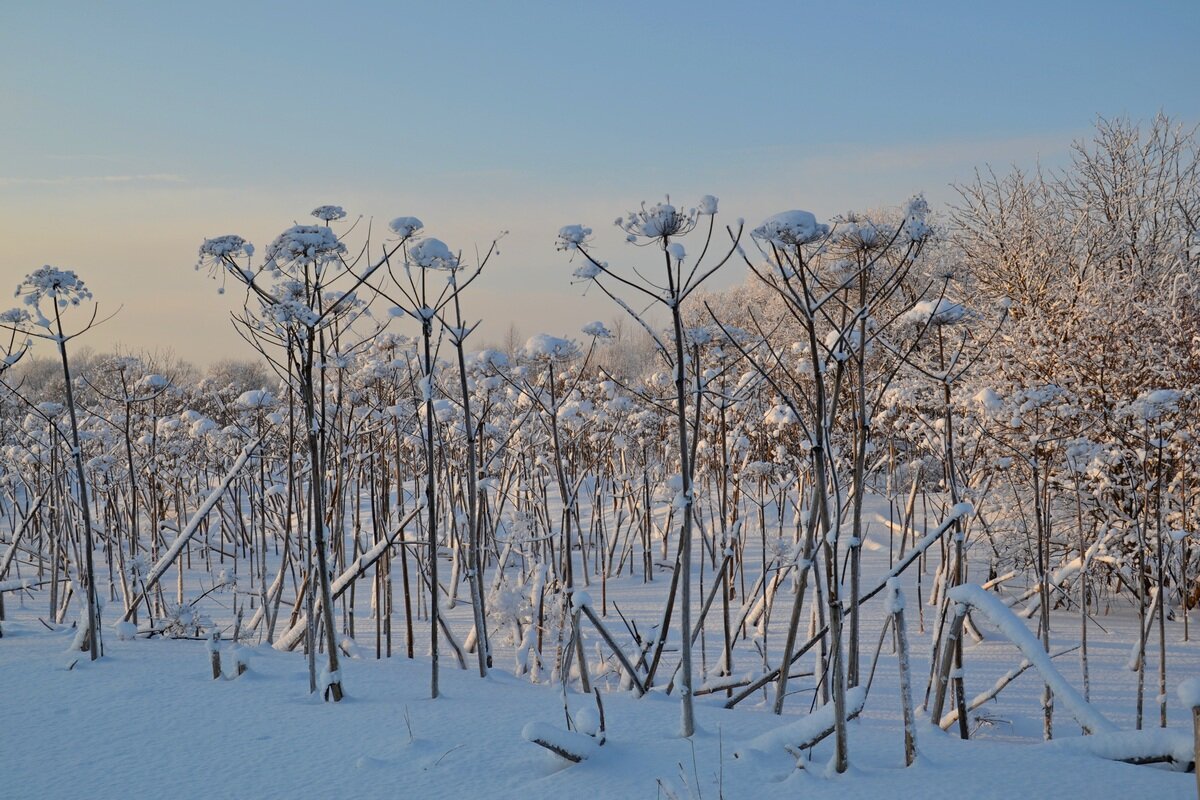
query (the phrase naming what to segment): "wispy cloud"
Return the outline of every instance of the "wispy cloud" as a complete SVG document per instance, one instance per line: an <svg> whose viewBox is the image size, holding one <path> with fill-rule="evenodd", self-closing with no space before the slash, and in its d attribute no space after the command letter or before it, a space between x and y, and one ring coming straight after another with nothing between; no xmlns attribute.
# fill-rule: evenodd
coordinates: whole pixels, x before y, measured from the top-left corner
<svg viewBox="0 0 1200 800"><path fill-rule="evenodd" d="M149 173L147 174L35 177L12 177L0 176L0 187L39 186L57 186L87 184L165 183L180 184L189 182L185 176L168 173Z"/></svg>

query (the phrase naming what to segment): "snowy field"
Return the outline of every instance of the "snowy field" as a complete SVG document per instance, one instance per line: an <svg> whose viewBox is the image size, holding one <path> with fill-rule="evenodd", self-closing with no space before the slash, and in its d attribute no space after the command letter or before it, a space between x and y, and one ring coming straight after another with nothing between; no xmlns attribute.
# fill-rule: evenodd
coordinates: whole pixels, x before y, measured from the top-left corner
<svg viewBox="0 0 1200 800"><path fill-rule="evenodd" d="M1195 776L1157 766L1133 766L1075 752L1081 730L1060 701L1056 706L1055 735L1065 743L1041 744L1041 683L1031 669L971 715L973 740L965 742L922 721L917 732L919 755L914 766L905 769L896 659L887 636L862 716L849 724L851 770L840 776L829 770L830 739L805 754L800 770L782 746L758 738L805 718L814 692L812 677L796 677L783 718L775 717L763 696L726 711L724 691L697 696L697 733L690 741L679 737L679 702L658 688L642 699L618 688L616 674L604 675L605 662L593 662L594 681L602 686L607 742L575 765L526 740L523 732L531 722L566 731L561 684L514 676L514 649L497 644L496 667L487 679L451 666L442 670L442 697L430 701L428 658L374 659L373 643L360 636L358 656L341 662L347 700L335 705L309 693L305 656L251 643L241 648L249 669L238 679L212 680L206 641L105 637L105 658L93 663L70 647L75 633L70 627L49 631L41 599L20 600L10 592L0 654L5 723L0 730L0 794L7 798L166 796L180 798L323 797L538 798L581 796L594 798L979 797L1194 798ZM1121 729L1133 728L1135 674L1126 667L1137 633L1132 609L1116 609L1090 624L1090 696L1096 708ZM968 699L985 690L1022 660L1015 648L983 623L985 641L966 640L964 675ZM1190 743L1190 720L1176 697L1175 681L1200 673L1200 646L1184 642L1178 618L1167 625L1172 682L1167 697L1171 736ZM905 576L917 706L929 670L929 632L936 610L915 603L917 565ZM648 619L669 582L622 578L607 587L627 616ZM1078 617L1056 612L1051 652L1078 644ZM864 605L864 660L874 653L883 612L880 599ZM582 727L595 717L595 704L572 680L565 699ZM887 545L868 540L866 575L886 571ZM1082 685L1077 653L1055 658L1055 665L1075 687ZM448 613L452 630L469 630L470 613L463 603ZM229 641L222 644L225 673L234 674L235 651ZM1154 691L1147 692L1147 726L1158 722ZM214 593L210 607L216 614L229 597ZM814 660L806 655L797 671L811 673ZM588 631L587 647L598 654L597 639ZM752 664L738 662L738 673L753 673Z"/></svg>

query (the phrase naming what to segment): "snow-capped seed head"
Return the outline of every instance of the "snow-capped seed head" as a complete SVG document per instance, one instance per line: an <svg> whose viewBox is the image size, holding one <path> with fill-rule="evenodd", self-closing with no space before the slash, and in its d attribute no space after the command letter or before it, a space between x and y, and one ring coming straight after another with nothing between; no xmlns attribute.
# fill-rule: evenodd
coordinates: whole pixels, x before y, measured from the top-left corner
<svg viewBox="0 0 1200 800"><path fill-rule="evenodd" d="M574 341L545 334L537 334L529 339L523 349L523 355L528 358L538 360L553 360L560 361L570 359L579 355L579 346Z"/></svg>
<svg viewBox="0 0 1200 800"><path fill-rule="evenodd" d="M810 212L799 210L780 212L767 219L751 233L754 238L783 247L792 247L813 242L827 235L829 231L829 226L817 222L816 217Z"/></svg>
<svg viewBox="0 0 1200 800"><path fill-rule="evenodd" d="M247 391L242 394L234 401L234 405L238 408L245 410L258 410L271 407L276 403L275 396L266 390L258 389Z"/></svg>
<svg viewBox="0 0 1200 800"><path fill-rule="evenodd" d="M907 218L918 218L923 220L928 216L930 209L927 201L922 194L918 194L909 199L904 208L904 216Z"/></svg>
<svg viewBox="0 0 1200 800"><path fill-rule="evenodd" d="M883 249L892 242L896 234L894 227L873 219L850 212L840 220L836 230L837 241L844 247L857 251L871 251ZM848 268L856 268L855 262L851 261Z"/></svg>
<svg viewBox="0 0 1200 800"><path fill-rule="evenodd" d="M408 257L411 264L424 269L455 270L460 266L457 258L446 244L437 238L429 238L413 244L408 250Z"/></svg>
<svg viewBox="0 0 1200 800"><path fill-rule="evenodd" d="M556 240L556 249L562 251L573 251L579 249L592 234L592 229L578 224L563 226L559 231Z"/></svg>
<svg viewBox="0 0 1200 800"><path fill-rule="evenodd" d="M341 206L333 205L323 205L314 209L311 213L312 216L327 223L333 221L345 218L347 214Z"/></svg>
<svg viewBox="0 0 1200 800"><path fill-rule="evenodd" d="M167 388L170 383L169 379L162 375L156 373L152 373L143 376L137 383L138 387L147 390L161 390Z"/></svg>
<svg viewBox="0 0 1200 800"><path fill-rule="evenodd" d="M784 427L798 424L799 419L789 406L780 404L772 407L764 416L763 420L765 424L777 427Z"/></svg>
<svg viewBox="0 0 1200 800"><path fill-rule="evenodd" d="M898 325L919 328L925 326L948 326L957 324L963 321L967 314L965 307L944 297L936 300L928 300L919 302L897 319Z"/></svg>
<svg viewBox="0 0 1200 800"><path fill-rule="evenodd" d="M82 301L92 299L92 294L74 271L59 269L46 265L27 275L14 294L19 297L23 295L27 305L36 306L43 298L50 298L60 307L71 305L79 305Z"/></svg>
<svg viewBox="0 0 1200 800"><path fill-rule="evenodd" d="M502 369L508 365L508 358L503 352L493 349L485 349L475 355L474 365L481 369L489 369L487 368Z"/></svg>
<svg viewBox="0 0 1200 800"><path fill-rule="evenodd" d="M602 273L602 268L589 261L578 266L573 272L573 276L582 280L593 280Z"/></svg>
<svg viewBox="0 0 1200 800"><path fill-rule="evenodd" d="M582 329L582 333L587 336L593 337L599 339L610 339L614 338L610 330L600 321L596 321L586 324Z"/></svg>
<svg viewBox="0 0 1200 800"><path fill-rule="evenodd" d="M928 203L923 195L916 195L908 201L903 210L905 220L902 227L904 234L912 241L917 242L928 238L932 232L927 222L928 215L930 211Z"/></svg>
<svg viewBox="0 0 1200 800"><path fill-rule="evenodd" d="M700 200L697 206L697 213L701 215L712 216L717 213L718 205L718 198L711 195L704 195Z"/></svg>
<svg viewBox="0 0 1200 800"><path fill-rule="evenodd" d="M695 227L697 213L693 210L687 213L680 212L667 201L650 206L642 205L640 209L628 212L625 217L616 219L616 225L626 232L628 241L635 242L639 237L651 240L667 238L684 235Z"/></svg>
<svg viewBox="0 0 1200 800"><path fill-rule="evenodd" d="M279 325L286 327L311 327L319 321L319 316L308 303L305 284L297 280L282 280L275 285L276 302L268 307L267 314Z"/></svg>
<svg viewBox="0 0 1200 800"><path fill-rule="evenodd" d="M686 258L686 251L682 244L676 242L672 242L667 247L667 252L673 260L681 262Z"/></svg>
<svg viewBox="0 0 1200 800"><path fill-rule="evenodd" d="M346 252L347 248L327 226L297 225L283 231L269 246L266 254L269 261L277 265L292 263L305 264L323 264L332 261Z"/></svg>
<svg viewBox="0 0 1200 800"><path fill-rule="evenodd" d="M234 258L253 254L253 246L242 237L234 234L229 234L203 240L198 252L202 262L206 259L218 259L224 257Z"/></svg>
<svg viewBox="0 0 1200 800"><path fill-rule="evenodd" d="M10 309L0 313L0 325L18 326L29 321L30 316L27 310L19 307Z"/></svg>
<svg viewBox="0 0 1200 800"><path fill-rule="evenodd" d="M399 236L403 238L411 236L424 227L420 219L412 216L401 216L392 220L389 224L389 228Z"/></svg>

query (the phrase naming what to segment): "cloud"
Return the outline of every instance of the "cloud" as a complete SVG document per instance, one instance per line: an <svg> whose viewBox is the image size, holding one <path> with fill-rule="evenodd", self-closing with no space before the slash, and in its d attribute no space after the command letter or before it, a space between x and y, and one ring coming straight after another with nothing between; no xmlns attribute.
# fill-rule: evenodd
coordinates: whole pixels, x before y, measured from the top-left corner
<svg viewBox="0 0 1200 800"><path fill-rule="evenodd" d="M181 184L189 182L186 177L169 173L149 173L147 174L44 177L10 177L0 176L0 187L39 186L52 186L140 183L160 183Z"/></svg>

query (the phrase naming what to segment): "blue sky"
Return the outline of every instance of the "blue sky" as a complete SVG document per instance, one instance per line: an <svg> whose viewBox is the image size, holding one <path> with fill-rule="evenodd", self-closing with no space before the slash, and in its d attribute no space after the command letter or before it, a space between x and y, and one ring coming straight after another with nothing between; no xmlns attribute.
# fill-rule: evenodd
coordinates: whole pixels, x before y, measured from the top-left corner
<svg viewBox="0 0 1200 800"><path fill-rule="evenodd" d="M432 233L469 252L501 230L511 231L471 305L486 320L480 344L516 321L522 331L572 334L589 318L611 319L614 309L600 298L581 298L552 239L559 225L581 221L603 231L598 243L613 262L634 257L606 225L625 209L668 193L685 205L703 193L717 194L728 217L758 218L785 208L806 208L821 214L896 203L921 190L937 205L955 197L949 185L983 164L1062 164L1073 139L1087 136L1097 114L1146 120L1161 109L1189 125L1200 120L1200 2L721 3L381 3L7 3L0 12L0 280L14 284L42 262L79 270L105 309L125 308L89 342L98 348L167 346L195 361L249 353L228 328L230 300L190 269L202 237L236 231L261 244L323 202L384 221L402 213L421 216Z"/></svg>

